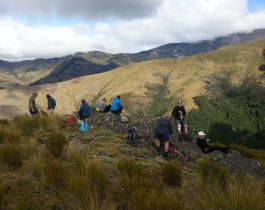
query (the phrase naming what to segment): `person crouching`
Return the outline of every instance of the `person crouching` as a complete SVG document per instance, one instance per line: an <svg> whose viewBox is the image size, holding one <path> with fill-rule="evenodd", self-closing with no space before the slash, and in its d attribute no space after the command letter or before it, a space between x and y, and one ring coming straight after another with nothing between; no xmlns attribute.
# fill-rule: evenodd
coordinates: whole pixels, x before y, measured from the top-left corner
<svg viewBox="0 0 265 210"><path fill-rule="evenodd" d="M173 135L173 131L172 126L169 120L164 117L161 117L157 122L156 129L155 127L155 131L156 141L155 139L156 151L159 153L161 153L162 148L161 147L162 142L164 145L164 152L163 156L167 161L169 154L169 141L172 135Z"/></svg>

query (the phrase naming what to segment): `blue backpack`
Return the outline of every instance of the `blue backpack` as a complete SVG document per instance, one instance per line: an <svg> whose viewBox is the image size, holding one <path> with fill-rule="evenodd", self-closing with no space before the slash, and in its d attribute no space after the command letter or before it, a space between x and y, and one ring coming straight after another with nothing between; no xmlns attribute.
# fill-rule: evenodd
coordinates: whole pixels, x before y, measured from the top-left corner
<svg viewBox="0 0 265 210"><path fill-rule="evenodd" d="M81 120L80 127L80 132L84 133L88 131L89 131L89 126L86 120L82 121Z"/></svg>

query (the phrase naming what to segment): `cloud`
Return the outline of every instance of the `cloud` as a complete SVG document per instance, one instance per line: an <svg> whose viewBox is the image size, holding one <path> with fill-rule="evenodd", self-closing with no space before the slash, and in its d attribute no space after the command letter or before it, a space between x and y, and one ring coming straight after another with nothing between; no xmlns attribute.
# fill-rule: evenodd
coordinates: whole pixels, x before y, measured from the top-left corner
<svg viewBox="0 0 265 210"><path fill-rule="evenodd" d="M249 13L247 0L162 0L155 10L156 12L143 17L134 14L139 14L134 9L141 7L145 8L146 6L139 6L143 2L147 5L152 1L143 1L135 1L136 7L132 7L131 15L122 15L114 21L107 21L104 19L99 19L92 24L88 24L82 20L75 24L59 26L47 24L30 24L17 20L10 14L0 19L0 58L5 59L21 59L28 58L60 56L82 51L99 50L113 53L124 52L135 52L152 48L163 44L175 42L193 42L206 39L210 39L220 36L236 32L248 32L254 29L261 28L265 28L265 10L261 10ZM55 4L44 4L44 0L35 1L31 0L23 0L30 5L20 10L41 10L44 14L55 9L57 14L65 15L70 13L74 14L77 13L78 9L69 12L64 8L70 8L70 3L66 5L62 4L62 8L56 8ZM100 7L101 4L90 1L94 9L94 16L98 17L108 9ZM113 8L108 11L107 17L114 16L117 11L121 10L122 6L118 8ZM112 1L108 0L110 2L123 2L126 8L130 6L129 1L116 0ZM78 0L79 4L86 0ZM106 4L107 0L99 1ZM8 0L12 2L19 2L14 0ZM85 3L82 10L85 11ZM42 2L44 6L39 6Z"/></svg>
<svg viewBox="0 0 265 210"><path fill-rule="evenodd" d="M138 18L148 16L154 14L161 1L159 0L6 0L6 3L0 4L1 9L12 14L25 15L30 15L28 14L37 15L53 15L65 18L69 18L76 17L97 19L112 18L118 18L127 19Z"/></svg>

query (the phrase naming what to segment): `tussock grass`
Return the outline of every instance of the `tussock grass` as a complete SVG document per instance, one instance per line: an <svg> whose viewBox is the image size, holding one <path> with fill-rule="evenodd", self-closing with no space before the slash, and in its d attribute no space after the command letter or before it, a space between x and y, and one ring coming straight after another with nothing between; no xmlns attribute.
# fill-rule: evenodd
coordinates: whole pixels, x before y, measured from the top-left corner
<svg viewBox="0 0 265 210"><path fill-rule="evenodd" d="M265 196L264 189L262 189L262 182L257 181L250 178L241 179L233 178L227 185L226 190L223 190L222 186L218 185L204 185L199 188L194 189L194 193L197 193L194 197L194 204L197 210L214 209L237 210L261 210L265 209Z"/></svg>
<svg viewBox="0 0 265 210"><path fill-rule="evenodd" d="M217 185L223 187L221 188L225 188L227 185L229 178L229 173L228 169L224 166L217 163L213 160L211 159L208 159L198 162L199 172L203 181L206 185Z"/></svg>
<svg viewBox="0 0 265 210"><path fill-rule="evenodd" d="M117 167L120 173L121 172L123 174L127 174L129 176L142 176L144 171L144 168L142 164L137 162L133 160L129 160L123 159L124 160L120 160L117 164Z"/></svg>
<svg viewBox="0 0 265 210"><path fill-rule="evenodd" d="M163 180L167 185L174 186L181 186L182 184L182 172L181 168L173 163L167 163L161 167L161 172L163 179Z"/></svg>
<svg viewBox="0 0 265 210"><path fill-rule="evenodd" d="M184 209L184 205L182 201L174 195L156 190L151 190L153 191L149 192L144 189L140 189L138 190L133 192L130 200L128 209L131 210L160 210L164 209L169 210L182 210Z"/></svg>
<svg viewBox="0 0 265 210"><path fill-rule="evenodd" d="M46 183L48 186L60 188L65 187L65 186L66 176L65 178L66 171L63 165L63 163L61 159L56 159L52 157L46 159L44 167L44 172Z"/></svg>
<svg viewBox="0 0 265 210"><path fill-rule="evenodd" d="M0 158L3 163L8 165L8 166L16 168L21 166L22 165L23 153L23 148L19 145L5 144L0 147Z"/></svg>
<svg viewBox="0 0 265 210"><path fill-rule="evenodd" d="M18 199L15 204L14 206L15 207L10 209L17 210L34 210L38 209L39 210L44 209L34 201L33 200L29 198L24 197L19 199Z"/></svg>
<svg viewBox="0 0 265 210"><path fill-rule="evenodd" d="M66 137L63 135L59 133L50 133L48 137L46 142L46 146L50 154L54 156L54 157L58 157L61 156L65 146L67 143Z"/></svg>

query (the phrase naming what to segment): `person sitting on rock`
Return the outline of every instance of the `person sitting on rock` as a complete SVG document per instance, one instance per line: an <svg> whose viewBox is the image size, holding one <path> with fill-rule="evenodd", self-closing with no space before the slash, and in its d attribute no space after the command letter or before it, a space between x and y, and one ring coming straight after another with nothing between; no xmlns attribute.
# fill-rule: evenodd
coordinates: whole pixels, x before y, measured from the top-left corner
<svg viewBox="0 0 265 210"><path fill-rule="evenodd" d="M178 132L180 136L181 134L181 127L183 126L185 130L185 133L187 136L188 132L188 128L187 123L185 118L186 116L186 112L185 108L180 100L179 102L178 100L177 105L173 110L172 113L172 117L173 115L176 121Z"/></svg>
<svg viewBox="0 0 265 210"><path fill-rule="evenodd" d="M84 120L90 116L91 115L91 111L89 106L88 103L87 104L84 98L83 100L82 98L81 103L80 109L78 113L80 118L80 120Z"/></svg>
<svg viewBox="0 0 265 210"><path fill-rule="evenodd" d="M96 110L100 112L104 112L106 107L107 107L106 101L107 102L106 98L103 98L101 101L97 102L95 106Z"/></svg>
<svg viewBox="0 0 265 210"><path fill-rule="evenodd" d="M164 117L161 117L157 122L156 129L155 127L155 131L156 141L155 139L156 151L159 153L161 153L162 148L161 147L162 142L164 145L164 152L163 156L167 161L169 154L169 142L171 137L173 133L172 125L171 124L169 120Z"/></svg>
<svg viewBox="0 0 265 210"><path fill-rule="evenodd" d="M47 113L48 111L48 116L53 116L56 105L56 103L55 99L50 96L51 95L46 95L46 97L48 102L48 106Z"/></svg>
<svg viewBox="0 0 265 210"><path fill-rule="evenodd" d="M114 113L118 114L122 113L123 109L123 103L121 101L121 97L118 95L117 97L113 99L113 101L111 105L111 112Z"/></svg>
<svg viewBox="0 0 265 210"><path fill-rule="evenodd" d="M203 131L200 131L199 133L198 131L198 135L196 139L196 143L203 153L209 153L213 152L217 150L222 152L226 154L230 153L229 152L229 147L212 146L211 146L208 144L209 140L206 136Z"/></svg>
<svg viewBox="0 0 265 210"><path fill-rule="evenodd" d="M39 115L40 113L38 108L37 107L36 102L35 100L38 95L36 91L35 93L32 93L32 95L29 100L29 111L32 116L35 115Z"/></svg>

